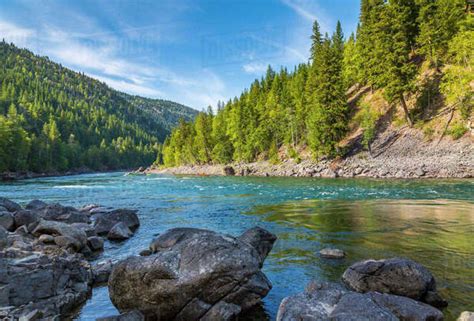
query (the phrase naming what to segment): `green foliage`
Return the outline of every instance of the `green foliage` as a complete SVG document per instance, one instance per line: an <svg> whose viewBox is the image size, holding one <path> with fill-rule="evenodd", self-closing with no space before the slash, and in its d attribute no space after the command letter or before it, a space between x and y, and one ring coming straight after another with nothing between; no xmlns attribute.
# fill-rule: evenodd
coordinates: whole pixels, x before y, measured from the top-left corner
<svg viewBox="0 0 474 321"><path fill-rule="evenodd" d="M362 143L364 147L370 150L370 145L374 138L376 133L376 128L377 122L380 116L375 110L373 110L369 104L365 103L361 105L361 111L358 116L358 121L360 124L360 126L363 130Z"/></svg>
<svg viewBox="0 0 474 321"><path fill-rule="evenodd" d="M446 103L459 109L463 118L467 120L470 116L473 108L473 102L474 94L471 85L474 81L474 32L472 28L471 30L462 30L449 42L448 61L450 64L445 68L441 86L441 92L445 95Z"/></svg>
<svg viewBox="0 0 474 321"><path fill-rule="evenodd" d="M297 66L291 74L285 69L276 72L269 66L264 77L253 82L249 89L225 104L219 103L216 115L201 114L194 123L183 123L175 129L163 147L163 163L168 166L199 163L251 162L264 157L274 163L280 162L278 152L283 145L287 147L291 158L300 160L295 149L308 146L316 157L325 156L333 157L342 153L337 146L348 130L348 118L350 113L345 92L353 84L370 85L372 89L381 89L389 103L401 104L407 122L412 125L412 115L404 98L417 90L415 84L420 54L436 62L438 66L447 61L441 88L447 102L459 107L465 119L472 111L472 91L469 87L472 81L473 26L472 16L461 14L461 0L361 0L360 22L356 34L344 41L340 22L332 36L322 35L317 20L313 25L309 63ZM364 131L363 144L368 149L376 133L376 124L380 114L363 104L358 121ZM428 89L426 96L422 93L417 106L418 115L422 115L426 106L423 102L431 103L431 94L437 95L438 91ZM396 117L392 123L400 127L404 121Z"/></svg>
<svg viewBox="0 0 474 321"><path fill-rule="evenodd" d="M456 140L462 137L468 130L468 129L464 123L460 122L454 122L450 127L448 131L448 133L452 138Z"/></svg>
<svg viewBox="0 0 474 321"><path fill-rule="evenodd" d="M64 171L86 166L94 170L127 168L150 164L155 160L160 141L164 139L173 125L177 123L177 117L192 118L195 113L188 108L171 102L159 100L150 100L117 92L100 82L51 62L48 58L35 56L31 52L18 48L3 41L0 45L0 60L2 64L0 71L0 171L18 171L29 170L38 172L49 171Z"/></svg>

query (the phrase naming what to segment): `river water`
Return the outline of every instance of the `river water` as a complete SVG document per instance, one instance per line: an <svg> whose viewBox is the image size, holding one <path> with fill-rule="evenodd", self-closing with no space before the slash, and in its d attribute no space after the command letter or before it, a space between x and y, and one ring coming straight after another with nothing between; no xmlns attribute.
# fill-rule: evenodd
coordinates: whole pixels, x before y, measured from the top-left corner
<svg viewBox="0 0 474 321"><path fill-rule="evenodd" d="M308 280L338 281L344 270L351 264L359 260L371 258L407 257L419 262L429 268L437 279L439 292L449 301L449 307L444 312L447 320L454 320L462 310L474 310L474 180L389 180L285 178L134 176L125 176L122 172L27 180L0 184L0 195L24 204L33 198L75 206L96 203L106 206L134 208L139 210L141 225L134 237L123 243L106 243L106 250L98 259L128 257L146 248L154 236L172 227L198 227L238 235L248 228L258 225L276 234L279 238L262 268L274 286L261 307L252 312L251 320L274 320L281 300L285 297L303 290ZM92 296L78 314L77 320L93 320L97 317L118 313L108 298L107 287L94 288ZM344 260L328 260L318 257L318 250L330 246L342 249L348 254Z"/></svg>

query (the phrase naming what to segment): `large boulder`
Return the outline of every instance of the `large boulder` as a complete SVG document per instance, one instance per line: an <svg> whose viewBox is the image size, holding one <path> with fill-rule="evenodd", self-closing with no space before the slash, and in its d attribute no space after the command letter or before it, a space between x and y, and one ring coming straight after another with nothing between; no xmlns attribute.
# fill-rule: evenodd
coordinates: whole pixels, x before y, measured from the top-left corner
<svg viewBox="0 0 474 321"><path fill-rule="evenodd" d="M382 294L377 292L359 293L351 291L339 284L331 283L321 283L311 282L305 291L290 297L285 298L281 303L278 312L277 321L292 321L296 320L315 321L323 320L346 321L368 320L405 321L439 321L443 320L443 314L438 310L426 304L404 297L387 294Z"/></svg>
<svg viewBox="0 0 474 321"><path fill-rule="evenodd" d="M132 231L136 230L140 225L136 210L121 209L117 209L110 212L104 213L99 213L95 215L95 224L94 222L95 229L98 235L104 235L108 234L111 229L118 223L122 222Z"/></svg>
<svg viewBox="0 0 474 321"><path fill-rule="evenodd" d="M38 211L39 214L43 219L48 220L58 221L70 224L75 223L89 223L90 221L89 216L85 213L79 211L73 207L68 206L64 206L60 204L50 204Z"/></svg>
<svg viewBox="0 0 474 321"><path fill-rule="evenodd" d="M13 214L14 220L15 225L17 228L24 225L26 226L39 222L40 218L36 213L30 210L21 210L17 211Z"/></svg>
<svg viewBox="0 0 474 321"><path fill-rule="evenodd" d="M176 228L166 232L153 241L150 247L152 255L143 257L129 257L115 266L109 280L109 291L112 302L122 313L136 309L147 316L160 320L198 320L208 315L207 320L228 320L233 316L256 305L271 290L271 283L260 270L263 262L276 239L274 235L260 228L251 229L238 238L206 230L187 228Z"/></svg>
<svg viewBox="0 0 474 321"><path fill-rule="evenodd" d="M446 306L448 304L436 293L436 282L430 271L420 264L411 260L402 258L390 258L392 259L374 260L369 260L358 262L349 267L344 273L341 280L352 290L363 293L367 292L374 291L408 297L416 300L425 302L438 307Z"/></svg>
<svg viewBox="0 0 474 321"><path fill-rule="evenodd" d="M6 211L0 211L0 226L1 226L7 230L12 231L14 228L14 221L13 216L10 212Z"/></svg>
<svg viewBox="0 0 474 321"><path fill-rule="evenodd" d="M6 198L2 197L0 197L0 206L5 208L6 209L10 212L14 212L21 209L21 206L18 204Z"/></svg>
<svg viewBox="0 0 474 321"><path fill-rule="evenodd" d="M56 255L50 256L32 252L23 257L3 257L0 261L0 303L2 307L9 307L8 320L17 320L21 316L26 315L35 310L39 310L43 315L44 320L50 320L57 315L66 316L86 300L91 291L92 277L89 263L79 256L75 255Z"/></svg>
<svg viewBox="0 0 474 321"><path fill-rule="evenodd" d="M133 233L124 222L120 222L115 225L112 228L107 235L108 240L114 240L118 241L125 240L129 238L133 235Z"/></svg>
<svg viewBox="0 0 474 321"><path fill-rule="evenodd" d="M87 237L86 233L82 230L62 222L51 221L45 220L41 220L33 232L33 235L38 236L45 234L56 236L55 241L58 245L65 245L72 246L77 252L87 245ZM56 237L61 236L61 239Z"/></svg>
<svg viewBox="0 0 474 321"><path fill-rule="evenodd" d="M30 201L26 206L25 208L28 210L39 210L43 209L48 206L48 204L40 200L35 199L35 200Z"/></svg>

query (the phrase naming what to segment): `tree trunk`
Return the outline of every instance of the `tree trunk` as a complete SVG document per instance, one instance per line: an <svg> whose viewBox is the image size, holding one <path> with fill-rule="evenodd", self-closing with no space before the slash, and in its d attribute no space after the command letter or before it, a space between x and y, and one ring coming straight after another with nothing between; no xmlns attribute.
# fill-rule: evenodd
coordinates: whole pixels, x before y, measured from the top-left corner
<svg viewBox="0 0 474 321"><path fill-rule="evenodd" d="M413 127L413 122L409 114L408 108L406 104L406 102L404 98L403 93L400 97L401 104L404 112L405 113L405 117L408 123L409 127Z"/></svg>

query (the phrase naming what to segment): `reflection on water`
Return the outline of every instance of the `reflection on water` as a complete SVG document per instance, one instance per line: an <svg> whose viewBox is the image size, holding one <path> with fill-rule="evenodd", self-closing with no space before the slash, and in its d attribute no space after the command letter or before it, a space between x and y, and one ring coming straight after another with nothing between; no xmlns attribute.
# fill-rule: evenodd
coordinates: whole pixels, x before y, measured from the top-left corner
<svg viewBox="0 0 474 321"><path fill-rule="evenodd" d="M294 265L311 266L308 276L326 280L338 280L347 266L356 261L369 258L377 259L398 256L408 257L425 265L432 271L438 281L439 292L450 301L450 306L445 312L448 320L457 317L461 311L473 309L474 287L474 205L468 202L441 200L379 200L357 201L319 200L306 200L304 201L292 201L277 205L257 206L246 214L260 216L264 220L298 229L299 233L288 233L280 234L278 243L271 253L271 260L278 268L274 270L280 273ZM317 256L317 249L332 246L345 250L347 257L343 262L322 259Z"/></svg>
<svg viewBox="0 0 474 321"><path fill-rule="evenodd" d="M76 206L93 202L106 206L135 208L139 210L141 225L134 237L123 243L105 243L106 251L97 259L112 258L120 259L135 254L147 246L157 234L177 226L206 228L236 235L253 226L258 225L276 234L279 238L262 268L273 284L273 289L264 300L263 306L252 311L244 320L274 320L279 304L284 297L301 291L311 278L336 282L348 266L358 260L399 256L411 258L427 266L436 277L440 291L451 304L445 312L448 321L453 320L464 310L474 310L474 244L472 238L474 234L474 180L399 180L279 178L126 176L121 173L100 174L40 179L0 184L0 195L25 203L34 198ZM77 316L79 320L89 320L117 313L109 299L106 287L95 288L92 296ZM319 258L318 251L325 246L333 246L345 250L348 256L342 260L327 260Z"/></svg>

